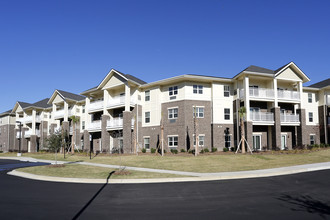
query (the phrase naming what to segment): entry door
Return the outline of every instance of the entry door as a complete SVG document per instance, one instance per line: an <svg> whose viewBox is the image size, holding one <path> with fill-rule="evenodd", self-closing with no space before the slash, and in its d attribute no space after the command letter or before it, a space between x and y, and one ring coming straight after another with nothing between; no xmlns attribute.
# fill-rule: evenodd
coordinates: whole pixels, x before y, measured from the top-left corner
<svg viewBox="0 0 330 220"><path fill-rule="evenodd" d="M256 150L261 150L261 135L253 135L253 149Z"/></svg>
<svg viewBox="0 0 330 220"><path fill-rule="evenodd" d="M287 136L282 134L281 137L281 150L282 150L286 149L287 145Z"/></svg>

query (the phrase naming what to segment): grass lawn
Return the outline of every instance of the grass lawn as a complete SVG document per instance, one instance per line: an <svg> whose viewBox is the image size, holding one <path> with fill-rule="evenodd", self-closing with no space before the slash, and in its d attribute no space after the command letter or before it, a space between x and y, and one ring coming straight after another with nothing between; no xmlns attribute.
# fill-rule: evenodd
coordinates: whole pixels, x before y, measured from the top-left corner
<svg viewBox="0 0 330 220"><path fill-rule="evenodd" d="M272 168L322 162L330 162L330 149L320 149L322 150L302 151L281 151L262 153L256 153L252 155L248 154L244 155L231 153L201 154L196 157L189 153L174 155L169 153L163 157L153 154L125 155L107 155L99 154L90 160L88 156L77 154L73 155L68 154L66 159L63 159L63 155L58 155L58 160L73 161L83 161L95 163L109 164L127 166L141 167L162 169L195 172L219 172L238 171L262 169ZM44 153L24 153L23 156L41 159L49 159L54 160L54 154ZM13 153L1 154L0 156L17 156Z"/></svg>
<svg viewBox="0 0 330 220"><path fill-rule="evenodd" d="M62 167L42 166L22 168L16 170L19 171L38 175L51 176L61 177L78 178L105 179L108 177L109 173L116 170L114 169L84 165L73 164L69 164ZM116 174L112 174L110 178L113 179L144 179L153 178L186 177L188 176L182 176L171 174L154 173L150 172L130 171L126 170L128 171L124 171L125 174L121 175Z"/></svg>

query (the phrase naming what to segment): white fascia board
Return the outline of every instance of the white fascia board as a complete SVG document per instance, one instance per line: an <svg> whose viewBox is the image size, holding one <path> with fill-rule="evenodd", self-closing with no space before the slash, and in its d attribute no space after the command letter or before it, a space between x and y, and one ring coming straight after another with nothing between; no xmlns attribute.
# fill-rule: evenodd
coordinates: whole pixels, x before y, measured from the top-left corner
<svg viewBox="0 0 330 220"><path fill-rule="evenodd" d="M98 86L96 89L96 90L100 89L101 85L103 85L104 82L109 78L112 73L116 73L117 74L125 80L128 81L128 79L120 73L113 69L111 69L104 79L102 81Z"/></svg>
<svg viewBox="0 0 330 220"><path fill-rule="evenodd" d="M298 70L302 76L307 80L305 81L310 81L310 79L297 65L293 62L291 62L284 67L278 72L275 74L275 78L276 77L280 74L287 68L291 65L293 65L297 70L298 68Z"/></svg>

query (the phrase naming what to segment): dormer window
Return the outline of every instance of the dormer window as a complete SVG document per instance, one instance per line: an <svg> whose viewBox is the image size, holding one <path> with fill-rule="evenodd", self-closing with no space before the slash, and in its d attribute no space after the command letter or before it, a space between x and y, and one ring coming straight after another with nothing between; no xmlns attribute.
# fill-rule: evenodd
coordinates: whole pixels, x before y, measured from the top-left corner
<svg viewBox="0 0 330 220"><path fill-rule="evenodd" d="M193 85L193 93L196 94L203 94L203 86L201 85Z"/></svg>
<svg viewBox="0 0 330 220"><path fill-rule="evenodd" d="M174 87L169 87L169 96L173 96L178 94L178 86L172 86Z"/></svg>

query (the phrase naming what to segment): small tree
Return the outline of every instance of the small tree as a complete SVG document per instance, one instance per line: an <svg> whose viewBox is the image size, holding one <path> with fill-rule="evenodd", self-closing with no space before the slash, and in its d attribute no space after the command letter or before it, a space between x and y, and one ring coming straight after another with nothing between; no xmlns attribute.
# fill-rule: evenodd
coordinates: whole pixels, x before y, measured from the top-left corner
<svg viewBox="0 0 330 220"><path fill-rule="evenodd" d="M73 155L74 153L74 149L76 146L76 125L80 120L79 116L71 116L70 118L71 120L72 125L73 123L73 133L71 143L72 143L71 152Z"/></svg>
<svg viewBox="0 0 330 220"><path fill-rule="evenodd" d="M241 132L241 136L242 152L244 155L245 151L245 133L244 120L246 112L246 108L245 107L241 107L238 112L239 112L240 122L241 130L240 134Z"/></svg>
<svg viewBox="0 0 330 220"><path fill-rule="evenodd" d="M60 149L62 144L62 135L60 131L56 131L56 132L50 135L46 140L46 145L47 143L48 150L55 153L55 159L57 165L57 153Z"/></svg>

